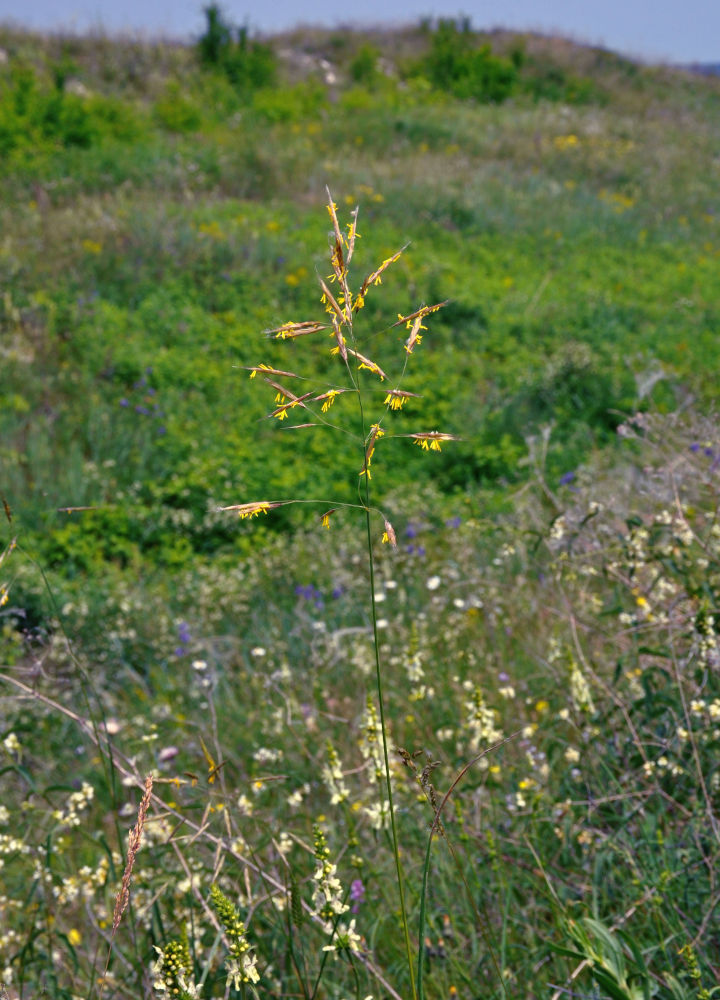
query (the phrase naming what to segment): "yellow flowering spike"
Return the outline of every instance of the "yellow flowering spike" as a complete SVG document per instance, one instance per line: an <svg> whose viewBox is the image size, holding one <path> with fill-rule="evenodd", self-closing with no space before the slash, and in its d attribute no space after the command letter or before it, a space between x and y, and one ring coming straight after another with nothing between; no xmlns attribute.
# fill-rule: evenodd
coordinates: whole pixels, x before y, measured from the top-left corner
<svg viewBox="0 0 720 1000"><path fill-rule="evenodd" d="M389 391L384 400L384 405L388 406L393 410L400 410L408 398L420 398L417 394L401 390L395 389Z"/></svg>
<svg viewBox="0 0 720 1000"><path fill-rule="evenodd" d="M385 530L383 534L382 541L384 543L390 543L394 549L397 547L397 541L394 529L390 522L384 517L384 526Z"/></svg>
<svg viewBox="0 0 720 1000"><path fill-rule="evenodd" d="M300 406L305 407L305 400L312 396L312 392L305 393L301 396L297 396L285 387L278 383L266 377L265 380L270 386L276 390L276 394L274 401L277 405L270 415L283 421L287 416L287 410Z"/></svg>
<svg viewBox="0 0 720 1000"><path fill-rule="evenodd" d="M360 289L360 293L363 297L369 286L381 284L381 277L385 270L392 264L397 261L407 247L407 244L390 257L385 259L378 268L365 278Z"/></svg>
<svg viewBox="0 0 720 1000"><path fill-rule="evenodd" d="M240 519L252 518L261 513L266 514L272 509L282 506L284 502L255 501L243 504L220 507L219 511L232 511L237 513Z"/></svg>
<svg viewBox="0 0 720 1000"><path fill-rule="evenodd" d="M337 206L332 199L329 191L326 186L326 192L328 196L328 202L327 209L331 219L336 240L342 242L342 236L336 213Z"/></svg>
<svg viewBox="0 0 720 1000"><path fill-rule="evenodd" d="M427 328L422 325L421 317L416 317L412 325L410 334L404 346L406 353L411 354L415 346L418 345L422 342L422 336L419 331Z"/></svg>
<svg viewBox="0 0 720 1000"><path fill-rule="evenodd" d="M337 280L342 283L347 271L343 255L343 246L337 239L332 250L330 260L333 270L333 274L330 278L331 281Z"/></svg>
<svg viewBox="0 0 720 1000"><path fill-rule="evenodd" d="M335 239L331 254L331 264L334 274L334 278L344 285L347 272L347 267L344 258L343 249L345 241L341 231L337 217L336 206L332 198L328 189L326 188L328 196L328 203L327 208L332 222Z"/></svg>
<svg viewBox="0 0 720 1000"><path fill-rule="evenodd" d="M422 339L421 330L428 329L422 324L422 320L428 315L437 311L445 305L450 300L446 300L432 306L423 306L418 310L406 316L398 313L398 321L391 327L395 327L405 323L406 327L410 330L410 334L405 344L405 350L408 354L412 353L414 346L420 343Z"/></svg>
<svg viewBox="0 0 720 1000"><path fill-rule="evenodd" d="M334 312L343 323L346 319L345 314L338 303L323 279L321 277L320 282L323 293L321 300L326 308L326 312L331 314Z"/></svg>
<svg viewBox="0 0 720 1000"><path fill-rule="evenodd" d="M220 769L224 766L224 762L216 762L210 753L201 735L199 736L200 741L204 756L208 765L208 783L213 784Z"/></svg>
<svg viewBox="0 0 720 1000"><path fill-rule="evenodd" d="M398 321L390 326L393 328L405 324L409 330L413 322L417 318L422 318L437 311L446 305L451 300L446 300L431 306L424 306L412 313L405 316L398 314Z"/></svg>
<svg viewBox="0 0 720 1000"><path fill-rule="evenodd" d="M309 321L296 323L291 322L283 324L279 327L268 330L267 335L276 337L274 339L290 339L314 333L328 328L326 324Z"/></svg>
<svg viewBox="0 0 720 1000"><path fill-rule="evenodd" d="M436 432L422 432L409 435L401 435L411 437L418 446L425 450L441 451L441 444L444 442L458 440L457 436L434 431Z"/></svg>
<svg viewBox="0 0 720 1000"><path fill-rule="evenodd" d="M336 509L330 509L323 514L321 518L321 525L329 530L330 526L330 517L335 513Z"/></svg>
<svg viewBox="0 0 720 1000"><path fill-rule="evenodd" d="M366 369L378 375L382 381L387 377L386 373L374 362L353 349L346 348L348 354L354 356L360 363L358 366L359 369Z"/></svg>
<svg viewBox="0 0 720 1000"><path fill-rule="evenodd" d="M252 367L246 368L250 373L249 377L253 380L256 376L259 371L261 374L295 378L300 378L300 376L295 373L274 368L268 365L262 363Z"/></svg>
<svg viewBox="0 0 720 1000"><path fill-rule="evenodd" d="M340 321L336 315L333 315L333 329L336 342L336 347L332 349L331 354L340 354L344 362L347 362L346 340L342 333Z"/></svg>
<svg viewBox="0 0 720 1000"><path fill-rule="evenodd" d="M337 396L347 391L344 389L332 389L319 395L312 401L317 402L322 402L322 412L327 412L334 402Z"/></svg>
<svg viewBox="0 0 720 1000"><path fill-rule="evenodd" d="M345 239L347 250L346 265L349 265L351 259L354 251L355 243L356 239L361 238L357 230L357 218L359 211L359 207L357 207L351 212L352 222L347 224L348 233Z"/></svg>
<svg viewBox="0 0 720 1000"><path fill-rule="evenodd" d="M384 436L384 432L379 424L373 424L366 443L366 448L364 465L359 474L362 478L363 474L369 481L371 478L370 467L375 448L375 443L380 437Z"/></svg>

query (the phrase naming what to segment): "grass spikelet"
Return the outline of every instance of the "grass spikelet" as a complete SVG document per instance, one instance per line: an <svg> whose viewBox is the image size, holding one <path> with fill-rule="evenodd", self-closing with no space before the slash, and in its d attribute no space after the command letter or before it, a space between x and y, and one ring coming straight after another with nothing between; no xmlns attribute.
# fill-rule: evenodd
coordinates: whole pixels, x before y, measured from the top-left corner
<svg viewBox="0 0 720 1000"><path fill-rule="evenodd" d="M383 535L382 540L385 543L389 542L393 548L397 548L397 540L395 531L391 523L386 519L384 519L384 526L385 530Z"/></svg>
<svg viewBox="0 0 720 1000"><path fill-rule="evenodd" d="M230 505L218 508L221 511L229 511L236 512L241 520L257 516L261 513L267 514L271 510L276 508L282 506L284 502L256 501L243 504Z"/></svg>
<svg viewBox="0 0 720 1000"><path fill-rule="evenodd" d="M267 331L267 335L283 340L295 338L312 334L328 328L327 324L308 321L307 322L287 323Z"/></svg>

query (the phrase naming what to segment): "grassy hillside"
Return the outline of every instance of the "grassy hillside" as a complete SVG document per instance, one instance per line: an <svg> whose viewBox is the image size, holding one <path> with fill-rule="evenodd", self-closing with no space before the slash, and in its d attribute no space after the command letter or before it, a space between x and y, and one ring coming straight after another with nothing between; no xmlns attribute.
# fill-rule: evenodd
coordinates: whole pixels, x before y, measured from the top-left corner
<svg viewBox="0 0 720 1000"><path fill-rule="evenodd" d="M220 20L197 48L106 39L42 38L0 28L0 348L0 487L6 514L0 562L1 736L6 792L0 811L0 978L24 997L226 996L226 987L265 997L521 997L706 998L717 988L718 732L718 438L710 413L717 395L720 82L545 37L474 33L466 23L426 23L394 33L300 32L260 42ZM401 249L353 313L321 303L320 277L340 296L339 245L354 297L367 276ZM128 842L147 774L156 782L147 796L128 912L116 908ZM437 303L411 353L405 316ZM279 340L267 332L312 319L329 328ZM331 355L333 314L359 355ZM270 508L245 519L220 508L262 501ZM326 209L326 184L336 201L341 243ZM396 799L392 829L384 782ZM398 891L395 852L406 880ZM239 907L240 933L226 900Z"/></svg>

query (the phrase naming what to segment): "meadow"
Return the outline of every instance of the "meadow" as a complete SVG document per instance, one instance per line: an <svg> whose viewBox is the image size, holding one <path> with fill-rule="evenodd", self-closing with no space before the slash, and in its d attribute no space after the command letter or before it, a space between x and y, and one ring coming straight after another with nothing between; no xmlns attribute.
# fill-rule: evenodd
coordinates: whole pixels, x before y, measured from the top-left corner
<svg viewBox="0 0 720 1000"><path fill-rule="evenodd" d="M259 41L212 9L198 47L115 39L35 36L0 27L0 489L4 510L0 552L0 977L10 998L258 997L390 1000L590 997L617 1000L705 1000L719 993L720 718L717 374L720 81L547 37L476 33L467 22L426 22L394 32L308 30Z"/></svg>

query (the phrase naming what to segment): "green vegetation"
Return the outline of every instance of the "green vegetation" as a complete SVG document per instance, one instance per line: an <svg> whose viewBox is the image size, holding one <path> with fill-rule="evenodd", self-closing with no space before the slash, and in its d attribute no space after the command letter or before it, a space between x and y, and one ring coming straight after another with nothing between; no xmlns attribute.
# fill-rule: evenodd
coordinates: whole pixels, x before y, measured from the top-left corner
<svg viewBox="0 0 720 1000"><path fill-rule="evenodd" d="M0 561L0 761L5 779L0 815L0 977L25 997L225 996L226 984L246 996L397 998L585 996L703 1000L717 992L718 738L718 462L716 344L719 331L717 176L719 82L533 36L482 35L463 22L426 23L394 34L299 32L278 39L256 40L210 5L204 35L194 47L0 33L0 348L0 489L5 509ZM336 198L342 232L359 204L351 288L409 244L369 287L348 342L384 371L339 362L317 280L340 275L329 261L325 184ZM372 457L372 476L370 554L354 505ZM407 920L401 915L384 782L392 789ZM404 316L439 302L411 355ZM283 339L262 333L320 319L329 328ZM127 909L115 903L126 869Z"/></svg>
<svg viewBox="0 0 720 1000"><path fill-rule="evenodd" d="M276 76L276 62L274 51L270 45L250 40L247 27L235 29L225 19L218 5L212 4L205 8L206 28L198 43L198 55L203 68L221 71L240 92L251 91L274 83Z"/></svg>

